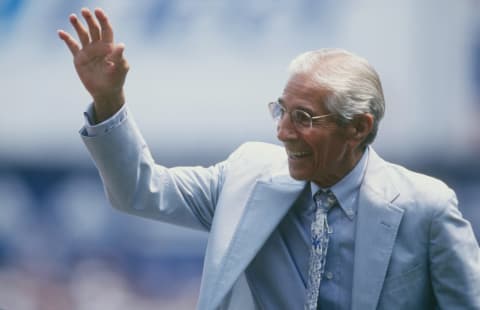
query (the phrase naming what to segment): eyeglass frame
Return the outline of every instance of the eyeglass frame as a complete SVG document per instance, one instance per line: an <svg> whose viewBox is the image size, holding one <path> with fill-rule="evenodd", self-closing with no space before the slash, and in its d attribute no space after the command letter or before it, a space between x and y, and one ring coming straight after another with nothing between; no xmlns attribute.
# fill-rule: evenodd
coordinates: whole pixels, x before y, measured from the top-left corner
<svg viewBox="0 0 480 310"><path fill-rule="evenodd" d="M313 123L318 120L324 119L330 116L334 115L334 113L330 113L322 115L317 116L313 116L308 112L301 109L296 108L289 112L287 110L280 102L281 101L277 100L268 103L268 108L271 116L277 124L284 116L288 112L290 119L297 129L309 129L313 128ZM304 116L306 116L309 120L309 126L305 126L300 121L299 123L298 118L294 117L294 113L299 113ZM276 117L274 114L274 106L278 106L282 112L282 115Z"/></svg>

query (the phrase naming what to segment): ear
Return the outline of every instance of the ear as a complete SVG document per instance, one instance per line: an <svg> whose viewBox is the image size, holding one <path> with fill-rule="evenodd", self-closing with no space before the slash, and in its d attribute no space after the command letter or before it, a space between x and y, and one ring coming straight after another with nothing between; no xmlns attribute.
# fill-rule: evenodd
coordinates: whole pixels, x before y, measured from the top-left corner
<svg viewBox="0 0 480 310"><path fill-rule="evenodd" d="M360 114L355 116L351 122L347 126L347 132L348 138L354 141L359 143L363 142L368 135L369 135L373 128L374 118L372 114L366 113L364 114Z"/></svg>

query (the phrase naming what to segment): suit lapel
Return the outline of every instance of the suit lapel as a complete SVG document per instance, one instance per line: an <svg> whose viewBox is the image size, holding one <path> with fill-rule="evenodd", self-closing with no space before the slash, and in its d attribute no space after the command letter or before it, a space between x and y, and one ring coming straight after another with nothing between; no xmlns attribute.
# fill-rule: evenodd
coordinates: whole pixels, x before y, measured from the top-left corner
<svg viewBox="0 0 480 310"><path fill-rule="evenodd" d="M404 211L393 203L398 195L398 191L388 183L389 178L384 161L378 157L374 151L370 148L369 160L365 177L360 190L358 214L356 232L352 302L352 310L376 309L395 241L397 233Z"/></svg>
<svg viewBox="0 0 480 310"><path fill-rule="evenodd" d="M281 175L268 180L261 180L257 181L243 209L243 213L232 229L231 238L224 240L209 240L209 243L221 242L225 251L215 258L216 263L211 264L206 259L204 272L208 270L208 274L204 273L204 282L203 292L212 294L209 304L211 309L218 307L233 285L274 230L298 197L304 188L306 183L293 180L287 175ZM211 234L212 237L219 234Z"/></svg>

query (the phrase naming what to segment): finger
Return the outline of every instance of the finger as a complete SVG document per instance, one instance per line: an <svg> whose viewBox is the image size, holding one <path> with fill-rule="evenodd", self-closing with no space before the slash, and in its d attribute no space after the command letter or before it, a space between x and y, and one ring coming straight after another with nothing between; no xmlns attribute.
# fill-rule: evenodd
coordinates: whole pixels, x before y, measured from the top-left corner
<svg viewBox="0 0 480 310"><path fill-rule="evenodd" d="M102 40L106 43L113 43L114 36L113 35L113 30L108 18L104 11L98 8L95 10L95 14L100 23L101 29L101 34Z"/></svg>
<svg viewBox="0 0 480 310"><path fill-rule="evenodd" d="M58 30L58 34L61 40L62 39L64 41L71 52L74 57L78 52L80 49L80 47L78 43L71 35L66 32L62 30Z"/></svg>
<svg viewBox="0 0 480 310"><path fill-rule="evenodd" d="M97 21L93 16L89 9L84 8L81 12L87 23L89 29L91 41L93 42L97 41L101 39L100 27Z"/></svg>
<svg viewBox="0 0 480 310"><path fill-rule="evenodd" d="M108 65L111 72L114 72L118 70L128 71L129 67L127 62L125 58L123 57L123 53L125 48L124 44L119 44L114 47L113 53L112 51L111 55L107 61L107 65Z"/></svg>
<svg viewBox="0 0 480 310"><path fill-rule="evenodd" d="M76 32L82 45L82 46L86 46L90 41L89 35L86 29L83 25L79 20L75 14L71 14L73 15L70 15L70 21Z"/></svg>
<svg viewBox="0 0 480 310"><path fill-rule="evenodd" d="M119 44L115 46L110 58L113 61L117 63L123 60L123 54L125 47L126 46L122 43Z"/></svg>

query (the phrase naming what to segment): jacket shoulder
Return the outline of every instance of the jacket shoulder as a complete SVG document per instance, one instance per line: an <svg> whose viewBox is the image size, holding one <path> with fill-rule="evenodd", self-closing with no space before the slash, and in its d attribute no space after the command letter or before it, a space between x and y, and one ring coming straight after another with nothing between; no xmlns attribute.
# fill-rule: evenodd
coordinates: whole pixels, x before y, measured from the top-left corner
<svg viewBox="0 0 480 310"><path fill-rule="evenodd" d="M407 193L409 199L427 206L444 206L449 201L454 200L456 203L456 196L453 190L444 182L434 177L408 169L399 165L387 162L390 178L400 192L404 194Z"/></svg>
<svg viewBox="0 0 480 310"><path fill-rule="evenodd" d="M259 175L276 171L283 171L287 165L285 149L278 145L261 142L246 142L237 148L228 158L228 167L240 169L247 173L251 173Z"/></svg>
<svg viewBox="0 0 480 310"><path fill-rule="evenodd" d="M268 143L260 142L246 142L240 146L229 156L229 160L250 160L255 162L268 163L285 160L286 158L286 154L284 148L278 145Z"/></svg>

